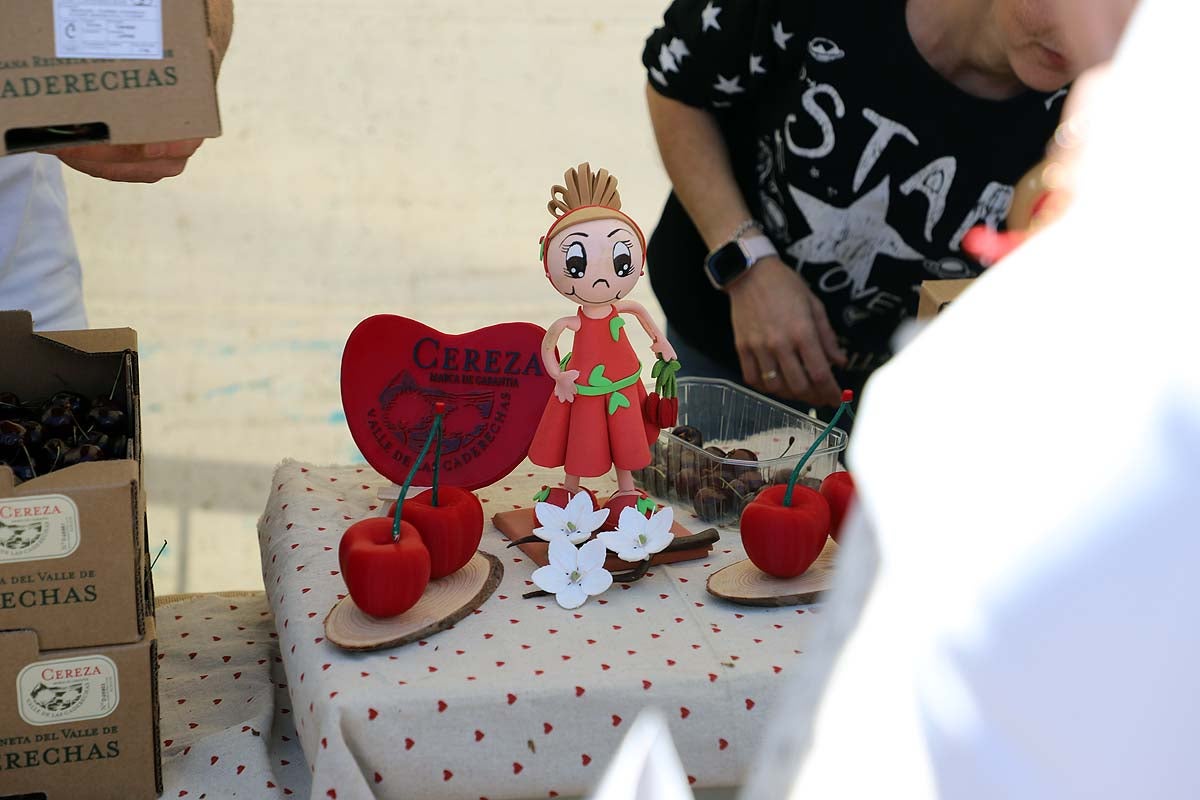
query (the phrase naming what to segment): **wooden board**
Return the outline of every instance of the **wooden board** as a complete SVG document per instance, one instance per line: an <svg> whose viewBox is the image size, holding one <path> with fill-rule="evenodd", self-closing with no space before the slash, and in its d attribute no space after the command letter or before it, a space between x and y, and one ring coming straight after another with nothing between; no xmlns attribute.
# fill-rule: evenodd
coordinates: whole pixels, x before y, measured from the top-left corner
<svg viewBox="0 0 1200 800"><path fill-rule="evenodd" d="M495 527L511 542L531 535L536 524L535 512L533 508L522 508L495 514L493 520ZM659 553L651 557L651 565L660 565L695 559L704 558L711 552L712 546L708 546L670 552ZM518 545L518 548L538 566L548 565L548 543L541 541ZM604 567L611 572L628 570L630 566L628 562L621 561L615 554L609 554ZM690 531L677 521L672 524L672 532L676 538L692 535Z"/></svg>
<svg viewBox="0 0 1200 800"><path fill-rule="evenodd" d="M331 609L324 622L325 636L332 643L346 650L362 651L393 647L426 638L448 628L482 605L500 584L504 570L499 558L478 550L466 566L446 577L430 582L418 603L403 614L388 618L373 617L360 610L349 595Z"/></svg>
<svg viewBox="0 0 1200 800"><path fill-rule="evenodd" d="M748 559L737 562L710 575L707 582L708 593L720 598L743 605L775 607L807 604L819 601L823 593L831 587L838 545L829 538L817 560L801 575L788 579L776 578L761 571Z"/></svg>

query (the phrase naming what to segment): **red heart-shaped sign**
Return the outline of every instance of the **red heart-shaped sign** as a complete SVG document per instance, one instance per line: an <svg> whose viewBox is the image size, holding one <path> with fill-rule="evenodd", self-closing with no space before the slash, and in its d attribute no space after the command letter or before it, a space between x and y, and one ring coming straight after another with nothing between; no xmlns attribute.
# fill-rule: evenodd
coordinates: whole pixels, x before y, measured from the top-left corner
<svg viewBox="0 0 1200 800"><path fill-rule="evenodd" d="M545 329L527 322L504 323L457 335L445 334L414 320L394 315L376 315L363 320L350 335L343 354L341 381L343 407L352 436L364 457L382 476L403 485L427 438L435 418L434 403L445 402L440 480L445 485L474 489L489 485L510 473L524 458L553 386L542 364L540 351ZM432 485L433 448L413 479L416 485Z"/></svg>

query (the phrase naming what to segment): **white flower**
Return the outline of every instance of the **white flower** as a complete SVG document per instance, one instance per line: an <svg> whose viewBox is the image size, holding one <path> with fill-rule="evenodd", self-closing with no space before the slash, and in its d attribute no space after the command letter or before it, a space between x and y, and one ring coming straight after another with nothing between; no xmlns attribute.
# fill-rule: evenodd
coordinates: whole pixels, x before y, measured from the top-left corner
<svg viewBox="0 0 1200 800"><path fill-rule="evenodd" d="M665 549L675 538L671 530L673 523L673 510L669 505L647 518L634 508L625 507L620 514L617 530L600 533L597 537L607 548L615 552L620 559L629 562L648 560L652 555Z"/></svg>
<svg viewBox="0 0 1200 800"><path fill-rule="evenodd" d="M608 551L600 541L593 540L577 548L561 535L551 540L549 547L549 564L536 570L531 577L534 583L542 590L555 595L558 603L563 609L574 609L583 604L589 596L602 594L613 584L613 577L603 566Z"/></svg>
<svg viewBox="0 0 1200 800"><path fill-rule="evenodd" d="M535 504L535 515L541 526L533 529L532 533L547 542L552 542L556 539L565 538L572 544L577 544L586 540L606 521L609 513L607 509L593 510L592 500L587 492L580 490L570 500L564 509L549 503L539 502Z"/></svg>

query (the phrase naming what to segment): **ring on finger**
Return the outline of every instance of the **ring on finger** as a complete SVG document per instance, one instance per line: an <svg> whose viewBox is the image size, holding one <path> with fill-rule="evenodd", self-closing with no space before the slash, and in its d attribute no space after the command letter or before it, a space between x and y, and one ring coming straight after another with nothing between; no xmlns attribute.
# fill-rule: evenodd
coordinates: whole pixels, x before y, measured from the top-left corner
<svg viewBox="0 0 1200 800"><path fill-rule="evenodd" d="M776 380L779 376L779 371L772 369L762 373L762 380L766 382L771 382Z"/></svg>

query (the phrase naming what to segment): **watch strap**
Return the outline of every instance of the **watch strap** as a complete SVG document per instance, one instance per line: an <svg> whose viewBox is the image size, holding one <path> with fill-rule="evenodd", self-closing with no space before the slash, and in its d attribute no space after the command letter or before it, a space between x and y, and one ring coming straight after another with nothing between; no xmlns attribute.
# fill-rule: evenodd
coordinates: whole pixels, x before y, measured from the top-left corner
<svg viewBox="0 0 1200 800"><path fill-rule="evenodd" d="M764 258L777 255L778 253L770 238L761 234L756 236L743 238L738 241L747 257L748 267Z"/></svg>

